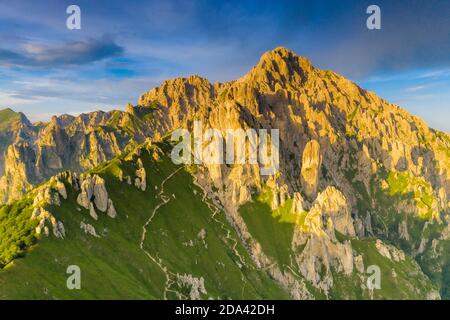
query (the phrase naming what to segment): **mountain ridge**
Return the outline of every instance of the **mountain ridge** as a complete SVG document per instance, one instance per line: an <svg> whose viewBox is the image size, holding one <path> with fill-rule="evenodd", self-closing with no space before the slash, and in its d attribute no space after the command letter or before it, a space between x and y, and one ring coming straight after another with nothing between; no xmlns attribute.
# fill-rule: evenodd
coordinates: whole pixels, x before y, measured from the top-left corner
<svg viewBox="0 0 450 320"><path fill-rule="evenodd" d="M146 151L136 147L159 141L178 127L192 130L193 121L200 121L204 128L215 128L222 132L231 128L280 129L280 170L275 176L261 176L257 165L248 164L230 166L206 164L185 169L208 196L201 199L191 194L192 199L204 201L208 198L223 210L228 225L233 229L252 261L252 267L263 271L292 298L438 298L437 287L442 297L448 297L450 261L447 253L449 248L450 142L449 135L429 128L423 121L335 73L314 68L309 61L284 48L277 48L264 54L257 65L239 80L212 84L206 79L196 76L168 80L140 96L136 106L129 104L125 111L97 112L73 118L52 121L36 133L31 132L29 140L7 146L4 185L18 187L17 199L26 192L36 192L31 185L14 184L15 179L41 181L63 170L83 171L91 168L100 174L116 176L111 183L126 195L133 186L151 197L158 193L147 186L156 172L144 161L144 172L137 158ZM109 204L90 202L87 191L70 200L59 200L74 216L66 219L79 219L77 211L95 217L95 212ZM365 281L367 267L376 262L380 264L387 288L378 292L368 290ZM56 182L70 183L61 177L52 180L39 198L45 199L43 209L59 213L51 197L59 191ZM124 198L113 199L118 214L137 215L123 207ZM180 266L175 267L167 256L166 267L176 272L188 272ZM416 274L413 284L407 285L408 273ZM9 197L12 207L3 206L12 210L21 204ZM170 283L182 284L185 278L170 279ZM147 159L158 167L169 163ZM158 223L172 224L162 214ZM210 274L204 270L205 292ZM144 198L136 194L136 201L144 206ZM134 168L131 172L119 174L129 166ZM176 199L177 189L173 186L170 190ZM188 279L203 277L201 271ZM34 156L36 165L25 160ZM25 217L29 209L18 209ZM176 242L178 237L172 233L170 239ZM89 221L98 230L97 221ZM78 232L72 227L67 234ZM174 213L168 210L167 217Z"/></svg>

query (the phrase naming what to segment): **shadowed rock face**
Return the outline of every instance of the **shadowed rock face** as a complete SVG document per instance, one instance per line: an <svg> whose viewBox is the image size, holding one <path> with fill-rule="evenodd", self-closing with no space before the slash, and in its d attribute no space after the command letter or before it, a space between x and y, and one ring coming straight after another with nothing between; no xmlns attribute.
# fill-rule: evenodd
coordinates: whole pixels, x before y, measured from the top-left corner
<svg viewBox="0 0 450 320"><path fill-rule="evenodd" d="M148 138L154 141L180 126L192 130L193 122L199 120L205 128L216 128L225 135L225 129L280 129L280 170L276 176L260 176L258 165L200 165L196 174L197 182L220 201L244 242L248 244L257 265L270 268L272 277L289 288L292 297L310 297L308 293L292 274L276 266L261 250L238 211L239 207L266 188L272 192L271 209L276 211L292 199L292 212L296 217L291 247L295 252L303 250L294 256L300 274L315 287L328 294L335 282L334 271L349 275L356 269L361 274L364 270L363 257L355 251L350 240L338 241L337 235L350 238L374 236L400 245L400 240L408 240L402 248L412 256L433 260L441 271L447 263L443 254L448 235L450 187L450 135L429 128L423 121L335 73L314 68L309 61L284 48L277 48L264 54L257 65L239 80L213 84L198 76L168 80L139 97L138 106L127 105L126 111L94 112L75 117L67 116L53 117L50 123L34 125L24 120L13 126L6 126L0 133L10 138L2 140L3 175L0 181L0 193L3 203L19 197L27 188L65 169L81 172L107 160ZM90 210L91 216L97 217L94 205L100 211L115 217L115 210L99 179L95 184L87 178L81 182L79 205ZM142 191L146 190L146 173L140 163L132 182L130 177L122 177ZM434 240L426 238L427 227L434 224L442 226ZM394 249L377 242L377 250L387 257ZM429 257L430 250L436 253Z"/></svg>

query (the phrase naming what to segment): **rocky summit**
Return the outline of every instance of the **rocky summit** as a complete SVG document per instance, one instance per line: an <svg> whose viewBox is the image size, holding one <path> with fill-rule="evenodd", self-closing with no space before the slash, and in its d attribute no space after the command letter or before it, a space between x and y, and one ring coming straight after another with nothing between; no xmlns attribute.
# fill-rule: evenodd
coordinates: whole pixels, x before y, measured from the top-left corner
<svg viewBox="0 0 450 320"><path fill-rule="evenodd" d="M278 298L288 299L450 299L450 135L428 127L425 122L333 72L315 68L310 61L285 48L277 48L264 54L256 66L236 81L214 84L199 76L170 79L139 97L136 105L128 104L124 111L94 112L77 116L55 116L47 123L30 123L23 114L7 109L0 111L0 260L0 298L63 298L250 299ZM228 129L279 129L279 171L274 175L262 176L257 163L177 165L169 157L174 144L169 134L179 128L193 130L193 121L199 121L205 129L212 128L225 134ZM82 271L82 290L69 290L66 285L66 268L76 264Z"/></svg>

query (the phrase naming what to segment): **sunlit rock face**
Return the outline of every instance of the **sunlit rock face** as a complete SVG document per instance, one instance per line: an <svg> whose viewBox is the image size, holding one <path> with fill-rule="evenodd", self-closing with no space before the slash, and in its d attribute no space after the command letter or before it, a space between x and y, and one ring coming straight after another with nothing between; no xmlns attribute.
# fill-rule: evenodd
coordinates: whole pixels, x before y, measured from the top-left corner
<svg viewBox="0 0 450 320"><path fill-rule="evenodd" d="M296 227L292 247L304 247L303 253L296 257L302 274L319 288L328 291L333 287L333 270L339 270L347 274L356 269L360 274L365 270L362 256L354 253L351 242L337 242L334 232L352 237L381 236L392 240L407 239L413 243L422 241L411 239L411 227L405 219L425 217L437 222L442 220L442 215L448 215L448 203L450 176L449 148L450 144L449 134L430 129L423 121L337 74L315 68L309 61L284 48L277 48L264 54L257 65L245 75L236 81L211 85L207 80L196 76L171 80L141 96L138 105L151 106L158 105L166 111L163 122L172 126L191 128L193 120L200 120L205 126L224 130L228 128L276 128L280 130L280 173L275 177L262 177L250 165L218 166L207 166L201 171L199 180L207 189L212 185L244 238L252 238L236 210L249 199L247 190L261 190L265 185L272 189L273 195L270 204L272 211L280 208L287 199L293 199L293 212L308 212L301 227ZM388 212L399 212L398 216L388 219L395 220L397 233L393 233L377 218ZM282 283L289 283L289 276L280 272L274 272ZM264 265L266 259L255 246L258 263ZM322 267L329 271L321 275ZM413 250L417 250L420 244L415 244ZM426 198L426 206L420 202ZM406 194L414 195L407 200ZM303 290L301 296L308 295Z"/></svg>
<svg viewBox="0 0 450 320"><path fill-rule="evenodd" d="M439 186L436 205L437 210L447 207L450 190L450 174L448 169L448 134L429 129L423 121L399 108L362 89L350 81L332 72L314 68L309 61L284 48L277 48L264 54L257 65L245 75L236 81L212 84L206 79L196 76L165 81L158 87L142 95L135 107L129 104L126 111L94 112L75 117L67 115L52 118L48 123L31 124L22 114L14 124L6 126L1 130L13 136L2 148L0 163L3 175L0 187L3 202L19 197L28 187L65 169L80 171L93 167L123 151L127 145L141 142L147 137L158 138L174 128L191 126L194 119L202 121L205 126L225 130L229 128L280 128L281 152L281 170L288 176L297 176L305 195L313 198L320 189L320 181L323 171L327 172L327 178L334 180L353 204L356 200L351 194L351 187L343 173L344 169L356 170L354 179L360 180L368 188L371 175L382 165L383 169L410 172L416 176L422 176L433 185ZM298 182L288 181L296 186Z"/></svg>
<svg viewBox="0 0 450 320"><path fill-rule="evenodd" d="M13 125L0 126L0 131L7 139L2 140L0 191L2 203L18 198L33 185L65 169L80 172L93 167L147 140L157 140L179 127L192 131L194 122L199 121L204 129L213 128L225 135L227 129L280 129L279 171L273 176L260 175L259 164L200 164L194 174L196 181L226 212L228 219L246 244L256 265L263 268L296 298L310 298L312 294L298 275L328 296L337 282L336 274L363 276L366 267L364 258L351 240L374 238L381 240L372 246L383 257L400 262L405 253L425 263L433 261L436 272L446 267L445 247L449 237L450 159L450 135L430 128L419 118L365 90L334 72L317 69L306 59L285 48L277 48L264 54L257 65L236 81L212 84L207 79L197 76L168 80L140 97L136 106L128 104L125 111L95 112L78 116L55 116L49 123L31 124L21 115ZM292 252L291 261L299 268L295 274L274 262L251 233L239 210L244 205L255 201L256 197L265 192L271 195L266 206L273 212L287 210L295 217L290 223L294 225L289 245ZM109 198L101 178L87 175L76 179L79 186L77 202L95 219L103 212L112 217L116 216L114 205ZM139 162L133 174L119 177L123 184L143 192L148 191L147 172ZM393 243L404 250L396 249L385 243ZM61 185L57 192L64 197Z"/></svg>
<svg viewBox="0 0 450 320"><path fill-rule="evenodd" d="M124 150L126 146L141 143L148 137L152 137L154 133L140 118L138 109L135 114L119 111L102 112L98 111L74 117L69 115L55 116L47 123L40 123L32 124L22 115L17 122L4 128L0 127L0 134L8 137L1 149L0 162L2 176L0 178L0 202L5 203L18 198L33 185L43 181L53 175L68 169L82 172L114 157Z"/></svg>
<svg viewBox="0 0 450 320"><path fill-rule="evenodd" d="M301 184L304 192L310 199L316 197L319 180L320 168L322 161L319 144L316 140L312 140L307 143L302 155L301 172Z"/></svg>

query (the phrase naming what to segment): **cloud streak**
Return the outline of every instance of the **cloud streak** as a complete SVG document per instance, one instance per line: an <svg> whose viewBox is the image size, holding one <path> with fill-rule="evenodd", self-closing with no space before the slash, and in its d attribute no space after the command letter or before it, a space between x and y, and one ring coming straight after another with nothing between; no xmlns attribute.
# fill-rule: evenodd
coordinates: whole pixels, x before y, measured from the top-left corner
<svg viewBox="0 0 450 320"><path fill-rule="evenodd" d="M109 37L103 37L99 39L91 39L68 42L61 45L52 45L32 43L30 42L23 45L20 51L16 51L0 48L0 66L9 67L38 67L55 68L67 66L73 66L82 65L122 55L124 52L124 48L117 44Z"/></svg>

